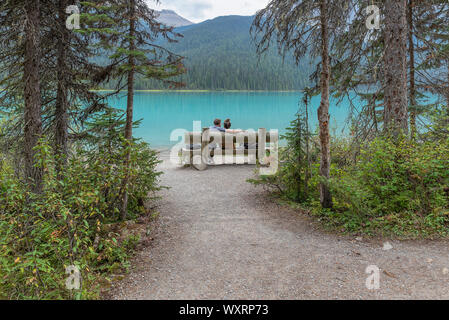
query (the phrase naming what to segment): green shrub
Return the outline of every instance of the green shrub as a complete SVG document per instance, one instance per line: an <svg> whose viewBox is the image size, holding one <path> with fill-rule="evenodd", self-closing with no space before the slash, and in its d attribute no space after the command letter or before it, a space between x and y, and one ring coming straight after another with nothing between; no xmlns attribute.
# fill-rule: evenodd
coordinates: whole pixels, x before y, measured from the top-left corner
<svg viewBox="0 0 449 320"><path fill-rule="evenodd" d="M329 183L333 196L334 208L330 210L323 210L320 205L319 196L319 185L323 180L319 173L319 148L312 138L309 151L310 166L308 170L309 177L306 181L306 164L301 156L304 151L304 145L293 142L298 140L298 134L293 134L290 138L288 147L280 149L280 158L283 162L277 174L273 176L261 177L249 181L255 184L262 185L293 204L300 202L305 207L325 225L346 233L361 233L371 235L392 235L405 238L428 237L443 237L449 235L449 138L439 130L437 134L428 133L424 135L425 140L415 141L403 136L395 140L383 137L379 137L365 145L357 146L357 154L352 151L350 138L344 137L331 139L331 179L324 183Z"/></svg>
<svg viewBox="0 0 449 320"><path fill-rule="evenodd" d="M123 159L120 155L125 149L120 147L111 154L94 149L78 147L68 160L68 165L59 180L56 174L52 149L43 140L37 151L37 164L43 168L45 173L42 194L34 194L30 192L28 186L15 175L14 167L5 159L1 160L0 171L0 298L15 299L65 299L69 298L88 299L97 297L98 289L97 279L103 272L112 272L126 265L129 254L135 245L136 239L129 239L123 244L118 243L116 234L104 231L105 223L117 221L119 196L124 170ZM158 190L158 173L155 169L158 162L155 152L149 149L148 144L134 142L131 146L130 204L129 208L130 216L136 217L144 211L143 206L151 193ZM82 286L80 290L70 291L66 289L66 266L74 265L79 268L82 278Z"/></svg>
<svg viewBox="0 0 449 320"><path fill-rule="evenodd" d="M338 214L327 216L328 220L343 226L348 231L366 231L370 233L389 233L412 236L438 234L443 235L447 234L447 227L449 215L449 140L415 142L403 137L396 141L385 138L378 138L362 149L359 159L355 165L341 168L336 171L331 181L332 190L335 201L335 209Z"/></svg>
<svg viewBox="0 0 449 320"><path fill-rule="evenodd" d="M314 184L318 182L313 179L317 167L312 164L312 160L317 158L318 151L316 148L312 148L313 144L313 139L308 129L307 118L303 112L298 112L296 119L291 122L290 127L286 128L286 133L280 138L286 140L287 147L280 148L279 155L280 165L276 174L269 176L262 176L257 179L250 179L249 182L258 185L262 185L267 188L280 194L282 197L295 202L307 202L312 198L316 196L316 189Z"/></svg>

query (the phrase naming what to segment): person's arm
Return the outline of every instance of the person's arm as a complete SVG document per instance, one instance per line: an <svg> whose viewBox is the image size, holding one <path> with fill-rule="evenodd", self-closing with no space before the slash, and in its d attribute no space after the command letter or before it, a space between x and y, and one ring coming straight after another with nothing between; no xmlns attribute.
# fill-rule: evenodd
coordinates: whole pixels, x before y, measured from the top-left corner
<svg viewBox="0 0 449 320"><path fill-rule="evenodd" d="M245 132L244 130L234 130L228 129L227 128L226 133L235 134Z"/></svg>

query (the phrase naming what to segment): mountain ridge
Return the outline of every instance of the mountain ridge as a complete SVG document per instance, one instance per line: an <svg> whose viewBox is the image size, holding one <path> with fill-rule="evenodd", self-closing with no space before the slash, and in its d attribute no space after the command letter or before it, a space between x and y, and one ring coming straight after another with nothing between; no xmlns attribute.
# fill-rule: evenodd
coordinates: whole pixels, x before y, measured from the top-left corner
<svg viewBox="0 0 449 320"><path fill-rule="evenodd" d="M158 16L157 20L162 23L168 26L177 27L179 27L193 25L194 23L176 13L175 11L166 9L164 9L160 11L156 11L158 15Z"/></svg>

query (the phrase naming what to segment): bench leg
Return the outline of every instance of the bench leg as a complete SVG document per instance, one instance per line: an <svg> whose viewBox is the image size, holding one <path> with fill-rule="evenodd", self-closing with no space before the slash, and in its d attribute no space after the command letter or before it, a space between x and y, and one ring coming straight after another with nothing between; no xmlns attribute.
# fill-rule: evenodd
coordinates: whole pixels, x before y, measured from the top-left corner
<svg viewBox="0 0 449 320"><path fill-rule="evenodd" d="M207 169L207 162L206 164L203 158L203 152L199 153L201 154L196 154L192 153L192 157L191 162L192 167L196 169L196 170L203 171Z"/></svg>

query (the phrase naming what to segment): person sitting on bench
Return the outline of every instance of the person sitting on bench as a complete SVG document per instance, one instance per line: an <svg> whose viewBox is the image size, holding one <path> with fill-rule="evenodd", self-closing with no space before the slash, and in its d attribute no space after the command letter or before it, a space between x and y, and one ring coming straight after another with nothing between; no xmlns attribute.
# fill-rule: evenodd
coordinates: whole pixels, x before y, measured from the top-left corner
<svg viewBox="0 0 449 320"><path fill-rule="evenodd" d="M221 125L221 119L215 119L214 122L214 126L211 126L210 129L212 131L226 132L226 129L222 128Z"/></svg>
<svg viewBox="0 0 449 320"><path fill-rule="evenodd" d="M231 128L231 123L230 119L226 119L224 123L224 128L226 131L226 133L235 134L245 132L242 130L238 130L240 129L234 130L229 129Z"/></svg>
<svg viewBox="0 0 449 320"><path fill-rule="evenodd" d="M230 119L226 119L224 122L224 127L226 131L226 133L233 134L241 133L245 131L241 130L231 130L231 123ZM230 146L222 146L222 149L235 149L235 145L234 143Z"/></svg>
<svg viewBox="0 0 449 320"><path fill-rule="evenodd" d="M226 119L224 123L224 128L226 129L226 133L236 134L239 133L246 132L243 130L231 130L231 124L230 119ZM253 143L249 144L248 143L244 143L242 147L236 148L234 144L232 147L226 147L226 149L230 148L240 149L244 148L245 150L252 149L250 150L257 149L257 143ZM224 147L223 149L225 149Z"/></svg>
<svg viewBox="0 0 449 320"><path fill-rule="evenodd" d="M232 130L230 129L231 125L230 119L226 119L224 123L224 128L221 127L221 119L215 119L214 122L214 126L210 127L210 130L213 131L217 131L230 134L234 134L239 133L244 131L242 130ZM234 148L234 144L230 145L232 146L226 146L226 149L232 149ZM218 148L221 143L217 143L213 149ZM225 146L222 146L222 149L225 149Z"/></svg>

